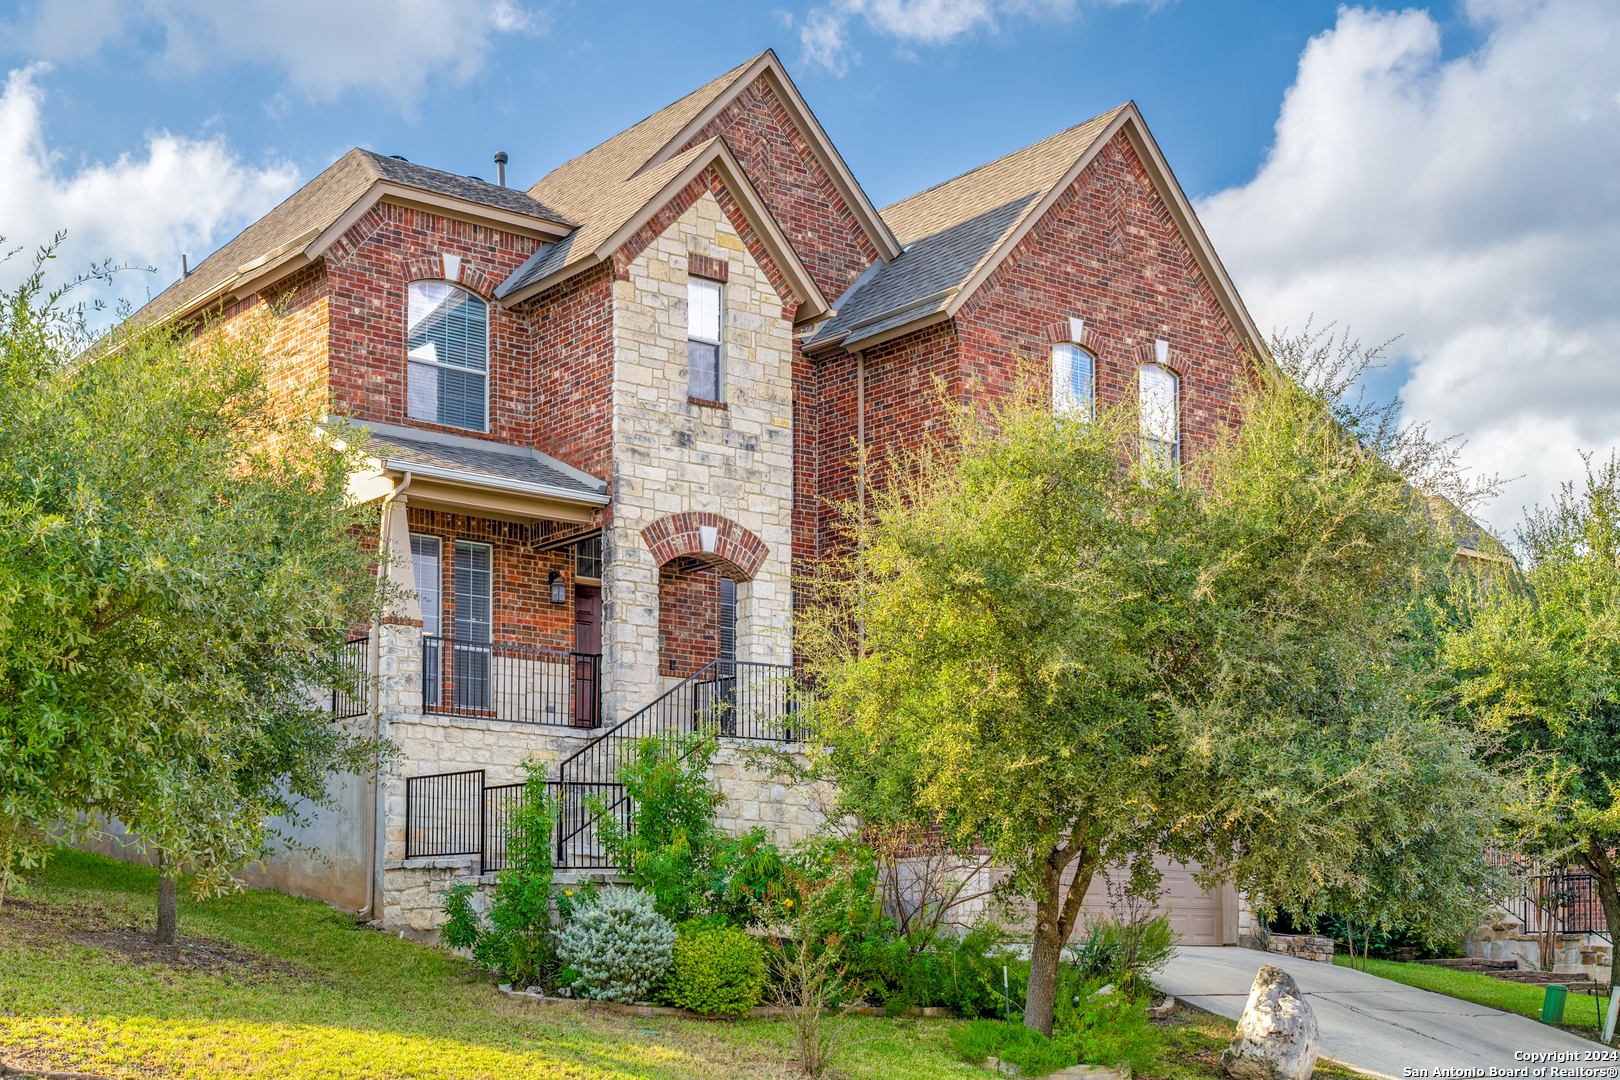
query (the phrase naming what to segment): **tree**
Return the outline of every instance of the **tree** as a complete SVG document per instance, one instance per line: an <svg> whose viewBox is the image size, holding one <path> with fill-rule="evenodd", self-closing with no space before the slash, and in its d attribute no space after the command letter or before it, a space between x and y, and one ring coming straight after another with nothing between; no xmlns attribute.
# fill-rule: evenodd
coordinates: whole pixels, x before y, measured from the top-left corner
<svg viewBox="0 0 1620 1080"><path fill-rule="evenodd" d="M359 687L335 647L376 609L379 598L372 554L360 543L369 510L344 502L355 457L313 437L321 401L277 399L268 386L275 364L265 348L273 313L233 334L124 326L85 351L81 322L40 284L48 248L0 308L0 838L0 878L21 858L38 858L47 835L81 836L114 818L158 853L165 883L159 924L172 944L174 879L189 866L200 891L224 887L230 869L267 853L276 837L266 821L277 815L298 821L305 804L328 805L327 775L370 766L379 749L370 738L333 720L312 688Z"/></svg>
<svg viewBox="0 0 1620 1080"><path fill-rule="evenodd" d="M1421 815L1385 813L1411 785L1384 785L1414 759L1402 747L1464 754L1422 700L1421 664L1402 655L1415 598L1442 578L1448 549L1413 481L1446 476L1444 452L1343 407L1346 382L1329 364L1315 387L1267 360L1236 394L1241 426L1179 471L1143 452L1135 411L1122 405L1089 420L1052 414L1032 380L1003 405L985 411L956 406L945 438L897 461L866 503L840 507L847 548L822 566L800 638L819 686L810 718L847 813L866 819L938 824L959 844L987 844L1010 873L1003 888L1034 906L1027 1026L1050 1034L1058 964L1096 870L1126 864L1139 893L1156 887L1155 852L1201 863L1207 883L1227 874L1258 898L1304 906L1357 877L1349 865L1359 843L1410 839L1406 825L1385 836L1361 827L1377 815L1421 825Z"/></svg>
<svg viewBox="0 0 1620 1080"><path fill-rule="evenodd" d="M1584 484L1565 483L1549 506L1532 509L1516 533L1520 571L1470 581L1445 628L1444 659L1454 677L1460 707L1487 733L1500 739L1503 759L1523 761L1535 797L1522 806L1523 852L1557 864L1573 861L1591 873L1609 927L1620 927L1620 894L1614 850L1620 846L1620 459L1595 464L1588 458Z"/></svg>

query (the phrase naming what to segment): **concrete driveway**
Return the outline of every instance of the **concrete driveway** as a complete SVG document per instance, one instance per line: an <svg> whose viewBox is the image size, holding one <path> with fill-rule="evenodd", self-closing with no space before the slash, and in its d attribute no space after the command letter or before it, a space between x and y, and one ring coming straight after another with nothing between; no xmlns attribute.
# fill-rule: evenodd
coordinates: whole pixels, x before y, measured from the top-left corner
<svg viewBox="0 0 1620 1080"><path fill-rule="evenodd" d="M1320 1031L1321 1055L1354 1070L1385 1078L1468 1076L1436 1070L1482 1069L1478 1076L1504 1075L1488 1071L1527 1068L1529 1077L1559 1075L1547 1069L1549 1063L1515 1058L1516 1053L1574 1052L1577 1056L1553 1067L1601 1070L1578 1075L1613 1077L1614 1061L1586 1061L1586 1052L1607 1052L1601 1045L1532 1020L1336 966L1243 948L1184 947L1153 982L1189 1005L1235 1020L1241 1016L1257 970L1268 962L1291 974L1313 1007Z"/></svg>

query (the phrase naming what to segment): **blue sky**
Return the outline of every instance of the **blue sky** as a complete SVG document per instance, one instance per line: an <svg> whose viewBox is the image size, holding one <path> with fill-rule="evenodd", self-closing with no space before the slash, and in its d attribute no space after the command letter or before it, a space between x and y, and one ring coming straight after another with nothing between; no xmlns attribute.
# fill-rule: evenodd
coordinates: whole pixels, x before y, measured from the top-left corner
<svg viewBox="0 0 1620 1080"><path fill-rule="evenodd" d="M1578 449L1606 451L1620 439L1620 302L1613 257L1620 244L1620 8L1604 0L1467 0L1402 9L1296 0L1268 3L1201 0L793 0L766 5L521 3L517 0L39 0L0 6L0 234L27 245L67 227L66 265L106 257L159 267L149 278L126 277L121 290L137 299L174 279L182 251L197 260L355 144L455 171L492 177L491 153L508 151L510 181L520 186L766 47L774 47L874 201L882 205L1135 98L1263 328L1339 319L1369 341L1401 336L1377 389L1407 397L1409 418L1470 437L1469 460L1484 470L1524 475L1490 516L1501 527L1579 467Z"/></svg>

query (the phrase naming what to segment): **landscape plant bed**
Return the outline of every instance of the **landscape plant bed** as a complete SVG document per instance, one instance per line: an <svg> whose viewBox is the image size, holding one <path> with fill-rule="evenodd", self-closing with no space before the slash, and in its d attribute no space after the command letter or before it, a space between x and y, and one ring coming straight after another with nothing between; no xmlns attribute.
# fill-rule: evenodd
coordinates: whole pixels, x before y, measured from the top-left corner
<svg viewBox="0 0 1620 1080"><path fill-rule="evenodd" d="M1514 1012L1539 1020L1546 992L1545 986L1503 980L1489 975L1419 962L1405 963L1372 959L1365 963L1368 974L1508 1012ZM1601 1010L1606 1006L1606 1000L1572 990L1567 1000L1563 1030L1590 1039L1596 1039ZM1351 962L1349 957L1335 957L1337 966L1362 968L1362 961Z"/></svg>
<svg viewBox="0 0 1620 1080"><path fill-rule="evenodd" d="M678 1008L639 1003L627 1003L549 996L535 990L518 991L503 983L498 990L509 998L546 1006L569 1006L587 1011L596 1011L621 1015L652 1017L669 1017L693 1020L734 1020L740 1018L700 1013ZM940 1007L909 1008L899 1017L909 1019L949 1019L953 1016L951 1009ZM889 1012L882 1006L860 1005L842 1011L841 1015L877 1018L886 1018ZM785 1010L776 1006L755 1006L746 1013L746 1019L768 1019L781 1017Z"/></svg>

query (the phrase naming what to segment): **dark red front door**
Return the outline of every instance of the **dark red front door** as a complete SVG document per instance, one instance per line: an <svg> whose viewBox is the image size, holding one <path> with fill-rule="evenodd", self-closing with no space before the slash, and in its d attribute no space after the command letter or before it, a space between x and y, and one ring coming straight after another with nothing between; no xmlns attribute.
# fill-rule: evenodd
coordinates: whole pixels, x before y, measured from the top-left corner
<svg viewBox="0 0 1620 1080"><path fill-rule="evenodd" d="M575 660L574 725L584 727L594 727L598 725L601 637L601 592L597 587L575 586L575 650L577 654Z"/></svg>

